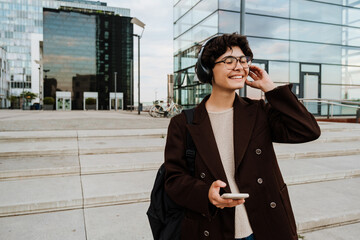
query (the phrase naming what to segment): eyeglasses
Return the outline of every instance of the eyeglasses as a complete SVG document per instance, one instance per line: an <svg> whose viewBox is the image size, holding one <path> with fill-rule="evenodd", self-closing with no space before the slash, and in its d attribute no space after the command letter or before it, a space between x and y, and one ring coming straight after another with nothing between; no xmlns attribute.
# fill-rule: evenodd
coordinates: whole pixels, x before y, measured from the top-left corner
<svg viewBox="0 0 360 240"><path fill-rule="evenodd" d="M247 56L242 56L237 58L233 56L227 56L223 60L213 63L215 64L220 63L224 63L226 68L226 69L230 70L234 70L236 68L237 64L237 62L240 62L240 65L245 69L249 68L249 67L251 64L251 57Z"/></svg>

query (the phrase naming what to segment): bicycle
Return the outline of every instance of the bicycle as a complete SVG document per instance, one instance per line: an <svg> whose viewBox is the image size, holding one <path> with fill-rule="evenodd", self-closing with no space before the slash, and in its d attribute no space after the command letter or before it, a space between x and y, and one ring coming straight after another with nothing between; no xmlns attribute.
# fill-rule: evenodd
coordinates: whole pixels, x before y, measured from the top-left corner
<svg viewBox="0 0 360 240"><path fill-rule="evenodd" d="M180 105L173 102L173 101L169 104L162 101L155 101L155 104L150 108L149 112L150 116L155 117L172 117L181 113L183 109L184 108Z"/></svg>

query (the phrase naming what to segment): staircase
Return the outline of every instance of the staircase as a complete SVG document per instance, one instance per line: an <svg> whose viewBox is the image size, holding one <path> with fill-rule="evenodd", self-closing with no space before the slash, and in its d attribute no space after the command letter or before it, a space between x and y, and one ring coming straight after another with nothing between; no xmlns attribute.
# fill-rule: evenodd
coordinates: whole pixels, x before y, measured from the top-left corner
<svg viewBox="0 0 360 240"><path fill-rule="evenodd" d="M163 128L132 129L76 130L16 131L0 132L0 239L12 240L55 239L93 240L104 239L152 239L151 232L146 215L150 193L157 169L163 161L163 154L167 130L165 125ZM274 144L275 149L284 178L289 187L289 191L300 237L306 240L335 239L358 239L360 232L360 124L319 122L323 135L316 141L303 144Z"/></svg>

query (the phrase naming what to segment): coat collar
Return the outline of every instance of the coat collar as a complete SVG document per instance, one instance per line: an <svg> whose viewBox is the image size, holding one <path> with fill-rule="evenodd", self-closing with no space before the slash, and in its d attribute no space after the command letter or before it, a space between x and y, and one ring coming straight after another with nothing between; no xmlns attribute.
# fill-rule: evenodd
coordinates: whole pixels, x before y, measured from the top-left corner
<svg viewBox="0 0 360 240"><path fill-rule="evenodd" d="M189 131L197 148L197 152L204 161L212 175L217 179L224 181L228 183L217 146L211 125L208 113L205 106L206 101L209 99L210 95L207 95L203 100L195 109L193 124L187 125ZM241 163L249 143L252 131L254 127L258 104L254 104L243 99L236 94L233 105L234 113L234 147L235 169L237 169ZM230 192L229 183L224 191Z"/></svg>

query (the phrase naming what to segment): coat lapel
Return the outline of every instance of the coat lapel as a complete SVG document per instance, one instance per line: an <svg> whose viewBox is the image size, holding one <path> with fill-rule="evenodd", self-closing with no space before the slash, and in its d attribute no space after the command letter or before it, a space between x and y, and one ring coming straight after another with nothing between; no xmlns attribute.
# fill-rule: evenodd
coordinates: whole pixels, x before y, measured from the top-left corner
<svg viewBox="0 0 360 240"><path fill-rule="evenodd" d="M199 154L215 179L225 181L223 182L228 182L225 173L220 157L216 142L209 117L205 107L205 103L210 96L204 97L204 99L195 110L193 124L187 126L187 128L192 137L197 149L197 154ZM230 188L227 183L225 191L230 193Z"/></svg>
<svg viewBox="0 0 360 240"><path fill-rule="evenodd" d="M248 147L251 136L255 123L257 111L258 104L251 104L247 102L243 99L237 95L234 102L234 142L235 164L235 169L238 169L243 159L245 153Z"/></svg>

